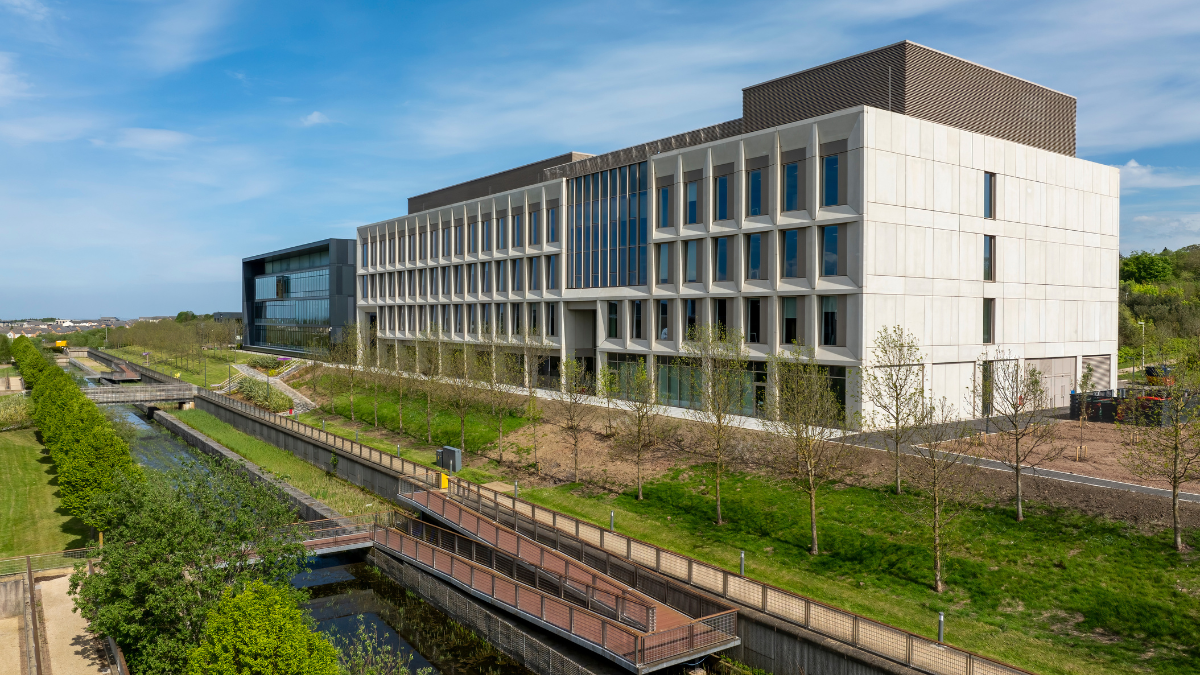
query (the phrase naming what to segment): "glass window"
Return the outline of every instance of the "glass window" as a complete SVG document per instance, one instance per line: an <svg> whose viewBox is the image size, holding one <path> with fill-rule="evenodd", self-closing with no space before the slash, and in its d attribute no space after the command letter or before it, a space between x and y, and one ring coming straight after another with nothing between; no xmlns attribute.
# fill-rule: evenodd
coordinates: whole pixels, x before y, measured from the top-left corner
<svg viewBox="0 0 1200 675"><path fill-rule="evenodd" d="M529 330L536 335L539 330L538 311L539 303L529 303L527 304L529 315Z"/></svg>
<svg viewBox="0 0 1200 675"><path fill-rule="evenodd" d="M782 332L781 339L782 343L786 345L799 343L798 325L798 313L797 311L798 299L794 297L783 297L781 305L782 322L781 324Z"/></svg>
<svg viewBox="0 0 1200 675"><path fill-rule="evenodd" d="M457 255L463 255L464 247L464 228L461 224L454 228L455 243L454 252Z"/></svg>
<svg viewBox="0 0 1200 675"><path fill-rule="evenodd" d="M491 291L491 271L492 273L491 263L485 261L482 265L481 275L482 283L482 291L486 293Z"/></svg>
<svg viewBox="0 0 1200 675"><path fill-rule="evenodd" d="M723 333L727 324L727 315L728 300L724 298L718 298L713 300L713 318L717 328Z"/></svg>
<svg viewBox="0 0 1200 675"><path fill-rule="evenodd" d="M512 286L514 291L518 291L523 290L523 276L522 259L512 259L512 274L513 282Z"/></svg>
<svg viewBox="0 0 1200 675"><path fill-rule="evenodd" d="M495 316L497 332L501 335L508 335L508 328L506 322L506 309L507 305L504 303L497 303L495 306Z"/></svg>
<svg viewBox="0 0 1200 675"><path fill-rule="evenodd" d="M761 248L762 238L761 234L746 235L747 251L746 255L747 265L746 279L751 280L759 280L765 278L762 267L762 253Z"/></svg>
<svg viewBox="0 0 1200 675"><path fill-rule="evenodd" d="M541 239L538 224L537 212L531 212L529 215L529 233L528 240L531 245L539 244Z"/></svg>
<svg viewBox="0 0 1200 675"><path fill-rule="evenodd" d="M415 232L414 234L410 234L408 240L409 244L409 248L408 252L410 261L415 261L417 252L416 249L416 237Z"/></svg>
<svg viewBox="0 0 1200 675"><path fill-rule="evenodd" d="M507 248L507 235L506 218L501 217L496 220L496 228L497 250L502 250Z"/></svg>
<svg viewBox="0 0 1200 675"><path fill-rule="evenodd" d="M996 174L985 171L983 188L984 208L983 216L993 220L996 216L995 202L996 180Z"/></svg>
<svg viewBox="0 0 1200 675"><path fill-rule="evenodd" d="M361 266L364 268L368 266L368 245L365 241L362 245Z"/></svg>
<svg viewBox="0 0 1200 675"><path fill-rule="evenodd" d="M619 337L619 303L614 301L609 301L607 317L608 329L607 336L614 339Z"/></svg>
<svg viewBox="0 0 1200 675"><path fill-rule="evenodd" d="M685 334L686 338L690 339L695 337L696 332L698 309L698 301L693 299L685 300Z"/></svg>
<svg viewBox="0 0 1200 675"><path fill-rule="evenodd" d="M803 210L804 206L801 203L801 179L800 162L785 165L783 172L784 188L783 211L794 211Z"/></svg>
<svg viewBox="0 0 1200 675"><path fill-rule="evenodd" d="M658 227L663 228L671 226L670 217L671 206L670 197L671 190L669 186L663 186L658 189L659 210Z"/></svg>
<svg viewBox="0 0 1200 675"><path fill-rule="evenodd" d="M995 240L995 236L985 234L983 244L983 280L988 281L995 281L994 270Z"/></svg>
<svg viewBox="0 0 1200 675"><path fill-rule="evenodd" d="M457 295L463 293L464 283L464 272L463 265L455 265L454 270L455 279L454 286L454 291Z"/></svg>
<svg viewBox="0 0 1200 675"><path fill-rule="evenodd" d="M491 221L489 220L483 221L481 226L482 242L482 251L492 251L491 244L492 234Z"/></svg>
<svg viewBox="0 0 1200 675"><path fill-rule="evenodd" d="M844 161L844 156L840 154L823 157L821 161L822 178L822 201L821 206L835 206L843 203L843 196L844 187L840 185L841 165Z"/></svg>
<svg viewBox="0 0 1200 675"><path fill-rule="evenodd" d="M557 281L558 277L558 271L557 269L558 255L550 255L546 257L547 289L557 289L558 287Z"/></svg>
<svg viewBox="0 0 1200 675"><path fill-rule="evenodd" d="M747 343L760 343L763 335L761 331L761 316L762 300L759 298L746 298L746 305L745 328L745 338Z"/></svg>
<svg viewBox="0 0 1200 675"><path fill-rule="evenodd" d="M521 303L511 303L512 327L513 335L522 335L522 320Z"/></svg>
<svg viewBox="0 0 1200 675"><path fill-rule="evenodd" d="M731 218L729 210L729 175L718 176L714 179L715 215L715 220L726 220Z"/></svg>
<svg viewBox="0 0 1200 675"><path fill-rule="evenodd" d="M454 305L455 319L455 333L463 333L463 305L461 304Z"/></svg>
<svg viewBox="0 0 1200 675"><path fill-rule="evenodd" d="M838 256L839 244L838 240L839 232L839 226L827 226L822 228L822 276L835 276L839 274L839 254Z"/></svg>
<svg viewBox="0 0 1200 675"><path fill-rule="evenodd" d="M729 279L728 270L728 261L729 237L722 237L715 239L714 269L714 281L726 281Z"/></svg>
<svg viewBox="0 0 1200 675"><path fill-rule="evenodd" d="M472 334L478 334L477 311L477 305L473 304L469 304L467 309L468 317L469 332Z"/></svg>
<svg viewBox="0 0 1200 675"><path fill-rule="evenodd" d="M985 298L983 301L983 344L994 344L994 312L995 300L991 298Z"/></svg>
<svg viewBox="0 0 1200 675"><path fill-rule="evenodd" d="M762 197L763 189L763 169L758 169L747 172L747 216L754 216L763 215L763 201Z"/></svg>
<svg viewBox="0 0 1200 675"><path fill-rule="evenodd" d="M800 267L800 262L799 245L801 230L789 230L782 233L784 258L783 263L783 272L782 276L785 278L797 278L801 276Z"/></svg>
<svg viewBox="0 0 1200 675"><path fill-rule="evenodd" d="M648 227L655 227L649 220L658 218L658 213L651 213L646 185L648 181L648 164L644 162L612 170L571 179L567 183L566 242L568 254L564 262L571 289L619 285L644 285L648 283L647 269L652 251L648 251Z"/></svg>
<svg viewBox="0 0 1200 675"><path fill-rule="evenodd" d="M449 226L443 228L442 256L449 257L451 254L451 230Z"/></svg>
<svg viewBox="0 0 1200 675"><path fill-rule="evenodd" d="M519 247L523 246L522 239L522 221L521 214L516 214L512 216L512 245L515 247Z"/></svg>
<svg viewBox="0 0 1200 675"><path fill-rule="evenodd" d="M659 255L658 269L659 275L659 283L670 283L670 244L664 243L658 245Z"/></svg>
<svg viewBox="0 0 1200 675"><path fill-rule="evenodd" d="M529 275L529 290L539 290L541 287L539 273L539 257L531 257L528 259Z"/></svg>
<svg viewBox="0 0 1200 675"><path fill-rule="evenodd" d="M669 327L669 300L661 300L657 302L659 306L658 319L658 340L669 340L670 336Z"/></svg>
<svg viewBox="0 0 1200 675"><path fill-rule="evenodd" d="M546 303L546 315L547 335L552 336L557 336L557 303Z"/></svg>
<svg viewBox="0 0 1200 675"><path fill-rule="evenodd" d="M547 241L550 243L558 242L559 238L558 237L557 208L550 208L546 210L547 220Z"/></svg>
<svg viewBox="0 0 1200 675"><path fill-rule="evenodd" d="M698 207L699 191L699 181L693 181L686 184L685 192L686 196L686 215L685 224L693 224L699 222L699 211Z"/></svg>
<svg viewBox="0 0 1200 675"><path fill-rule="evenodd" d="M838 298L831 296L821 296L822 310L822 345L837 346L838 330L837 322L838 320Z"/></svg>
<svg viewBox="0 0 1200 675"><path fill-rule="evenodd" d="M507 261L503 260L497 262L496 272L497 284L497 290L503 292L508 290L507 275Z"/></svg>
<svg viewBox="0 0 1200 675"><path fill-rule="evenodd" d="M684 243L686 264L685 269L685 282L699 282L698 257L699 240L690 240Z"/></svg>
<svg viewBox="0 0 1200 675"><path fill-rule="evenodd" d="M643 300L636 300L632 302L632 316L633 338L636 339L642 339L642 312Z"/></svg>

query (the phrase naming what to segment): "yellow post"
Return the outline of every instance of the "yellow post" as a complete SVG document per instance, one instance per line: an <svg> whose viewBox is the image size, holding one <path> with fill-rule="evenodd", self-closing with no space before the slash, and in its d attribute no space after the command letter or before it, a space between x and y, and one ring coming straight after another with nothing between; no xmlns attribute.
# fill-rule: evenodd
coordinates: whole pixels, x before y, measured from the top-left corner
<svg viewBox="0 0 1200 675"><path fill-rule="evenodd" d="M441 489L448 489L448 476L444 473L440 473L439 485Z"/></svg>

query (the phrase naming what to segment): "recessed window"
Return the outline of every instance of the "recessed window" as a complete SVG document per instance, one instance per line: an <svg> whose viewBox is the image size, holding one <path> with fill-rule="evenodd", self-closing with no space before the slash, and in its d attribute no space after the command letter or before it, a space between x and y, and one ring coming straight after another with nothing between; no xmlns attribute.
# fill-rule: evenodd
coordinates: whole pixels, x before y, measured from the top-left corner
<svg viewBox="0 0 1200 675"><path fill-rule="evenodd" d="M463 304L454 304L455 318L455 333L463 333Z"/></svg>
<svg viewBox="0 0 1200 675"><path fill-rule="evenodd" d="M619 303L614 301L607 302L608 308L607 318L608 328L607 336L611 339L619 338Z"/></svg>
<svg viewBox="0 0 1200 675"><path fill-rule="evenodd" d="M983 195L984 201L983 214L983 218L996 219L995 196L996 198L996 174L988 172L984 172Z"/></svg>
<svg viewBox="0 0 1200 675"><path fill-rule="evenodd" d="M514 291L519 291L523 290L523 274L522 259L512 259L512 286Z"/></svg>
<svg viewBox="0 0 1200 675"><path fill-rule="evenodd" d="M491 291L491 278L492 268L491 263L486 262L482 264L481 276L482 280L482 291L486 293Z"/></svg>
<svg viewBox="0 0 1200 675"><path fill-rule="evenodd" d="M454 287L454 291L457 295L463 293L464 272L463 265L456 265L454 268L455 282Z"/></svg>
<svg viewBox="0 0 1200 675"><path fill-rule="evenodd" d="M994 330L995 306L995 299L991 298L983 298L982 321L983 344L994 344L995 340Z"/></svg>
<svg viewBox="0 0 1200 675"><path fill-rule="evenodd" d="M698 301L693 299L685 300L685 319L686 323L685 330L685 334L689 339L694 337L696 333L698 314Z"/></svg>
<svg viewBox="0 0 1200 675"><path fill-rule="evenodd" d="M821 206L826 207L847 204L846 180L847 176L846 153L842 152L821 157Z"/></svg>
<svg viewBox="0 0 1200 675"><path fill-rule="evenodd" d="M805 209L802 200L803 191L802 183L803 177L803 162L795 162L783 166L783 211L797 211Z"/></svg>
<svg viewBox="0 0 1200 675"><path fill-rule="evenodd" d="M636 300L632 302L632 317L633 339L643 339L642 326L643 300Z"/></svg>
<svg viewBox="0 0 1200 675"><path fill-rule="evenodd" d="M472 293L476 293L478 290L477 270L478 266L477 264L471 264L469 267L469 279L468 292Z"/></svg>
<svg viewBox="0 0 1200 675"><path fill-rule="evenodd" d="M761 328L762 298L746 298L745 321L745 338L747 343L760 343L762 335Z"/></svg>
<svg viewBox="0 0 1200 675"><path fill-rule="evenodd" d="M658 227L662 228L671 227L671 222L670 216L671 210L671 186L663 186L658 189Z"/></svg>
<svg viewBox="0 0 1200 675"><path fill-rule="evenodd" d="M798 304L799 299L795 297L782 297L781 307L782 321L781 326L782 332L781 337L781 341L784 345L799 344Z"/></svg>
<svg viewBox="0 0 1200 675"><path fill-rule="evenodd" d="M658 317L658 324L657 328L658 332L657 340L669 340L670 336L669 325L669 301L665 300L658 301L659 306Z"/></svg>
<svg viewBox="0 0 1200 675"><path fill-rule="evenodd" d="M729 207L729 175L723 175L714 179L715 220L726 220L731 218Z"/></svg>
<svg viewBox="0 0 1200 675"><path fill-rule="evenodd" d="M686 197L685 204L685 224L694 224L699 222L699 191L700 185L699 181L686 182L685 193Z"/></svg>
<svg viewBox="0 0 1200 675"><path fill-rule="evenodd" d="M827 226L822 228L822 276L837 276L840 272L839 239L839 226Z"/></svg>
<svg viewBox="0 0 1200 675"><path fill-rule="evenodd" d="M540 329L538 311L539 303L528 303L529 319L529 329L535 336Z"/></svg>
<svg viewBox="0 0 1200 675"><path fill-rule="evenodd" d="M494 331L491 319L491 304L480 304L480 324L485 334L493 333Z"/></svg>
<svg viewBox="0 0 1200 675"><path fill-rule="evenodd" d="M699 246L699 240L690 240L683 243L685 254L685 281L690 283L699 282L698 258Z"/></svg>
<svg viewBox="0 0 1200 675"><path fill-rule="evenodd" d="M506 218L501 217L496 219L496 230L497 250L502 250L507 248L507 239Z"/></svg>
<svg viewBox="0 0 1200 675"><path fill-rule="evenodd" d="M670 244L666 243L658 244L658 268L659 284L670 283Z"/></svg>
<svg viewBox="0 0 1200 675"><path fill-rule="evenodd" d="M728 267L729 241L729 237L721 237L714 240L714 281L725 281L729 280Z"/></svg>
<svg viewBox="0 0 1200 675"><path fill-rule="evenodd" d="M559 241L558 234L558 222L557 215L558 209L556 208L548 208L546 212L547 218L547 241L551 243L555 243Z"/></svg>
<svg viewBox="0 0 1200 675"><path fill-rule="evenodd" d="M831 296L824 296L820 298L821 302L822 316L822 331L821 344L828 346L836 346L838 342L838 298Z"/></svg>
<svg viewBox="0 0 1200 675"><path fill-rule="evenodd" d="M763 178L764 170L760 169L747 171L747 216L754 216L763 215Z"/></svg>
<svg viewBox="0 0 1200 675"><path fill-rule="evenodd" d="M801 276L801 267L800 242L801 230L789 230L781 233L782 238L783 258L783 267L782 276L785 278L797 278Z"/></svg>
<svg viewBox="0 0 1200 675"><path fill-rule="evenodd" d="M508 290L506 270L507 266L507 261L502 260L496 262L496 269L497 291L503 292Z"/></svg>
<svg viewBox="0 0 1200 675"><path fill-rule="evenodd" d="M454 228L455 244L454 249L455 255L462 255L464 248L464 229L462 225L459 225Z"/></svg>
<svg viewBox="0 0 1200 675"><path fill-rule="evenodd" d="M557 281L558 277L558 255L550 255L546 257L547 289L557 289L558 287Z"/></svg>
<svg viewBox="0 0 1200 675"><path fill-rule="evenodd" d="M508 328L506 322L506 309L507 305L504 303L497 303L495 306L495 313L496 325L498 333L502 335L508 335Z"/></svg>
<svg viewBox="0 0 1200 675"><path fill-rule="evenodd" d="M473 253L477 252L478 230L478 223L470 223L468 227L468 252Z"/></svg>
<svg viewBox="0 0 1200 675"><path fill-rule="evenodd" d="M983 280L988 281L995 281L995 236L985 234L983 244Z"/></svg>
<svg viewBox="0 0 1200 675"><path fill-rule="evenodd" d="M448 226L443 229L443 238L442 255L448 258L451 254L451 228Z"/></svg>
<svg viewBox="0 0 1200 675"><path fill-rule="evenodd" d="M547 335L552 336L558 336L557 329L558 324L557 319L557 303L546 303L546 315Z"/></svg>
<svg viewBox="0 0 1200 675"><path fill-rule="evenodd" d="M727 324L727 314L728 300L724 298L717 298L713 300L713 318L718 330L723 333Z"/></svg>
<svg viewBox="0 0 1200 675"><path fill-rule="evenodd" d="M528 258L529 276L529 290L539 290L541 287L539 273L539 258L535 257Z"/></svg>
<svg viewBox="0 0 1200 675"><path fill-rule="evenodd" d="M529 235L528 240L531 245L535 245L540 243L540 231L538 225L538 212L531 212L529 215Z"/></svg>
<svg viewBox="0 0 1200 675"><path fill-rule="evenodd" d="M746 236L746 242L747 246L746 259L747 263L746 270L746 278L749 280L760 280L765 278L763 271L762 238L762 234L752 234Z"/></svg>
<svg viewBox="0 0 1200 675"><path fill-rule="evenodd" d="M523 246L522 239L522 219L520 214L514 214L512 217L512 247L519 247Z"/></svg>
<svg viewBox="0 0 1200 675"><path fill-rule="evenodd" d="M511 303L512 329L514 335L522 335L522 320L521 303Z"/></svg>
<svg viewBox="0 0 1200 675"><path fill-rule="evenodd" d="M486 252L492 250L492 235L491 220L486 220L482 222L481 230L482 238L482 250Z"/></svg>

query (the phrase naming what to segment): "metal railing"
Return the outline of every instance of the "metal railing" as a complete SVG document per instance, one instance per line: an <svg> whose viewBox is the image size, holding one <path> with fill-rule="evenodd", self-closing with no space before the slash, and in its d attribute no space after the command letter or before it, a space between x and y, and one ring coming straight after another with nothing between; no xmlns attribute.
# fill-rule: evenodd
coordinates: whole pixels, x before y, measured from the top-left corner
<svg viewBox="0 0 1200 675"><path fill-rule="evenodd" d="M896 662L939 675L1020 675L1029 672L828 605L603 528L468 481L450 476L444 495L485 516L493 515L498 522L511 521L517 531L537 541L552 545L566 535L602 554L589 563L620 581L630 570L613 569L613 563L627 561L684 582L718 596Z"/></svg>
<svg viewBox="0 0 1200 675"><path fill-rule="evenodd" d="M84 393L89 399L98 404L167 401L174 401L194 398L196 388L192 385L172 385L165 385L129 386L130 387L114 386L96 387L84 389Z"/></svg>
<svg viewBox="0 0 1200 675"><path fill-rule="evenodd" d="M94 547L88 547L63 551L0 559L0 576L27 572L27 560L29 569L36 572L51 569L72 568L75 564L84 562L95 556L98 549Z"/></svg>
<svg viewBox="0 0 1200 675"><path fill-rule="evenodd" d="M539 525L570 534L599 548L609 555L616 556L795 625L818 632L833 639L899 663L917 668L936 675L1022 675L1027 671L836 608L789 591L765 584L636 539L630 538L574 518L455 477L448 477L449 492L460 499L469 494L475 494L482 514L484 501L494 504L497 514L503 509ZM407 474L426 485L440 485L443 473L340 437L213 392L199 391L197 396L292 431L397 473Z"/></svg>
<svg viewBox="0 0 1200 675"><path fill-rule="evenodd" d="M572 638L592 644L607 656L641 673L655 663L692 654L736 641L736 610L662 632L642 633L613 620L536 589L521 584L499 573L392 528L384 527L375 531L373 538L376 544L462 588L506 606L517 614Z"/></svg>
<svg viewBox="0 0 1200 675"><path fill-rule="evenodd" d="M496 535L494 544L480 537L479 541L393 511L385 525L496 571L519 582L645 632L653 632L656 627L656 607L644 598L579 564L520 538L514 533L491 526Z"/></svg>

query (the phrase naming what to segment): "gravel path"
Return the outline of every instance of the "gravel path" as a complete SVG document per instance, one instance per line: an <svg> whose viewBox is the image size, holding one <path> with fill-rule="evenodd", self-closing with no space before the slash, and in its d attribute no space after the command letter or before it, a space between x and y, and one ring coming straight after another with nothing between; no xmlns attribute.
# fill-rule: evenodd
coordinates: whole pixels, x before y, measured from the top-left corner
<svg viewBox="0 0 1200 675"><path fill-rule="evenodd" d="M88 630L88 622L74 611L74 603L68 594L69 576L64 574L52 579L43 578L39 581L45 626L44 639L48 647L51 669L54 675L98 675L109 672L109 665L101 644Z"/></svg>

